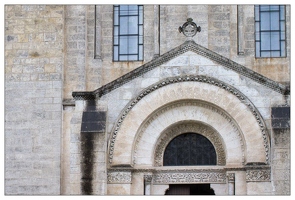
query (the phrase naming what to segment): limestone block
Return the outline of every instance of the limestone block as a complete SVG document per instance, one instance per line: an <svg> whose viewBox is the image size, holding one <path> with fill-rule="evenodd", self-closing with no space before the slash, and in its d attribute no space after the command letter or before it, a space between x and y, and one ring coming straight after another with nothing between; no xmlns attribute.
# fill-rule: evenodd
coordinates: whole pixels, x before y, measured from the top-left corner
<svg viewBox="0 0 295 200"><path fill-rule="evenodd" d="M143 180L144 174L142 173L134 173L132 174L132 178L131 193L129 194L134 195L143 195L144 193L144 178Z"/></svg>
<svg viewBox="0 0 295 200"><path fill-rule="evenodd" d="M108 183L107 186L107 195L130 195L131 189L131 184L112 184Z"/></svg>
<svg viewBox="0 0 295 200"><path fill-rule="evenodd" d="M215 195L224 196L224 195L228 195L227 190L228 190L227 187L228 187L227 184L210 184L210 189L211 187L214 191Z"/></svg>
<svg viewBox="0 0 295 200"><path fill-rule="evenodd" d="M169 185L152 185L151 188L151 195L164 195L167 190L168 188L169 190Z"/></svg>
<svg viewBox="0 0 295 200"><path fill-rule="evenodd" d="M271 182L248 182L247 185L247 195L272 195L273 189L272 184L271 186Z"/></svg>
<svg viewBox="0 0 295 200"><path fill-rule="evenodd" d="M173 59L162 65L163 66L187 66L189 65L190 57L186 55L182 55L178 57Z"/></svg>

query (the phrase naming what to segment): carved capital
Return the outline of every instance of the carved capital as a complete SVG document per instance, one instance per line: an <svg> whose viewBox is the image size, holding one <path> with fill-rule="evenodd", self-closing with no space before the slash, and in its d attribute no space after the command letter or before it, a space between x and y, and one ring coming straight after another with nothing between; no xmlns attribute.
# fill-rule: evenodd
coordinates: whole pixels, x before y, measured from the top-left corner
<svg viewBox="0 0 295 200"><path fill-rule="evenodd" d="M228 176L228 182L235 182L235 173L228 173L227 178Z"/></svg>
<svg viewBox="0 0 295 200"><path fill-rule="evenodd" d="M145 182L151 182L153 177L152 175L144 175L144 178Z"/></svg>

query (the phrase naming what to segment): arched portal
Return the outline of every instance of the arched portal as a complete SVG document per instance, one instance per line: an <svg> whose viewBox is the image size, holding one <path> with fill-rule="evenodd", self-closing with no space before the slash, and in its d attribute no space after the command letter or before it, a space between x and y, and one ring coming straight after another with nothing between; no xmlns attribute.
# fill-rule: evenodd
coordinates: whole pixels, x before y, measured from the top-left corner
<svg viewBox="0 0 295 200"><path fill-rule="evenodd" d="M257 110L245 95L234 88L216 79L200 76L194 77L177 77L162 81L148 88L144 91L136 98L130 102L122 112L112 132L109 148L109 164L112 166L131 166L136 162L148 166L152 166L154 156L153 151L160 135L165 129L171 125L184 120L196 120L210 125L219 132L223 140L226 145L227 163L244 165L244 163L267 163L269 156L269 140L263 120Z"/></svg>
<svg viewBox="0 0 295 200"><path fill-rule="evenodd" d="M216 152L214 147L210 141L205 137L199 134L193 133L185 133L176 137L170 142L166 148L164 153L163 166L175 166L208 165L216 165Z"/></svg>
<svg viewBox="0 0 295 200"><path fill-rule="evenodd" d="M127 194L136 183L144 183L145 190L153 194L164 194L166 189L172 184L208 184L219 194L226 194L230 175L237 173L237 178L246 184L246 166L255 163L268 163L269 151L269 140L262 117L254 106L242 93L218 80L197 76L195 77L175 77L156 84L148 88L130 102L122 112L110 135L109 152L109 163L108 182L111 189L115 190L124 188ZM185 133L196 133L209 140L216 153L215 165L199 165L188 166L184 165L178 166L163 166L163 161L165 149L173 139Z"/></svg>

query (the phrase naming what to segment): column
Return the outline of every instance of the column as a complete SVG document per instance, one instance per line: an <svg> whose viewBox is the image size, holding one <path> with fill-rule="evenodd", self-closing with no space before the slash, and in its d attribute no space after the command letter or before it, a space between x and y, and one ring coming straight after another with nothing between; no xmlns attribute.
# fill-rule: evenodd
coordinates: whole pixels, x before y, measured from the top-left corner
<svg viewBox="0 0 295 200"><path fill-rule="evenodd" d="M228 194L231 195L235 195L235 174L233 173L229 173L228 176Z"/></svg>
<svg viewBox="0 0 295 200"><path fill-rule="evenodd" d="M151 195L151 187L152 175L144 175L144 185L145 189L144 192L145 190L145 195Z"/></svg>

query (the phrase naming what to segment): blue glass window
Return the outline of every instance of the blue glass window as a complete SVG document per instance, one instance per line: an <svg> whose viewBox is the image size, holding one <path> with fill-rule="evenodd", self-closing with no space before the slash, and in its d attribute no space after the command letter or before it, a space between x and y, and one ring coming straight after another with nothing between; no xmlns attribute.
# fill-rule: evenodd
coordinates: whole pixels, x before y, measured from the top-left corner
<svg viewBox="0 0 295 200"><path fill-rule="evenodd" d="M255 5L255 28L256 32L255 33L256 53L256 57L286 57L285 42L286 44L285 33L286 35L285 29L285 25L286 21L285 16L285 6L279 5Z"/></svg>
<svg viewBox="0 0 295 200"><path fill-rule="evenodd" d="M114 5L114 26L113 43L113 61L138 61L143 60L143 5Z"/></svg>

